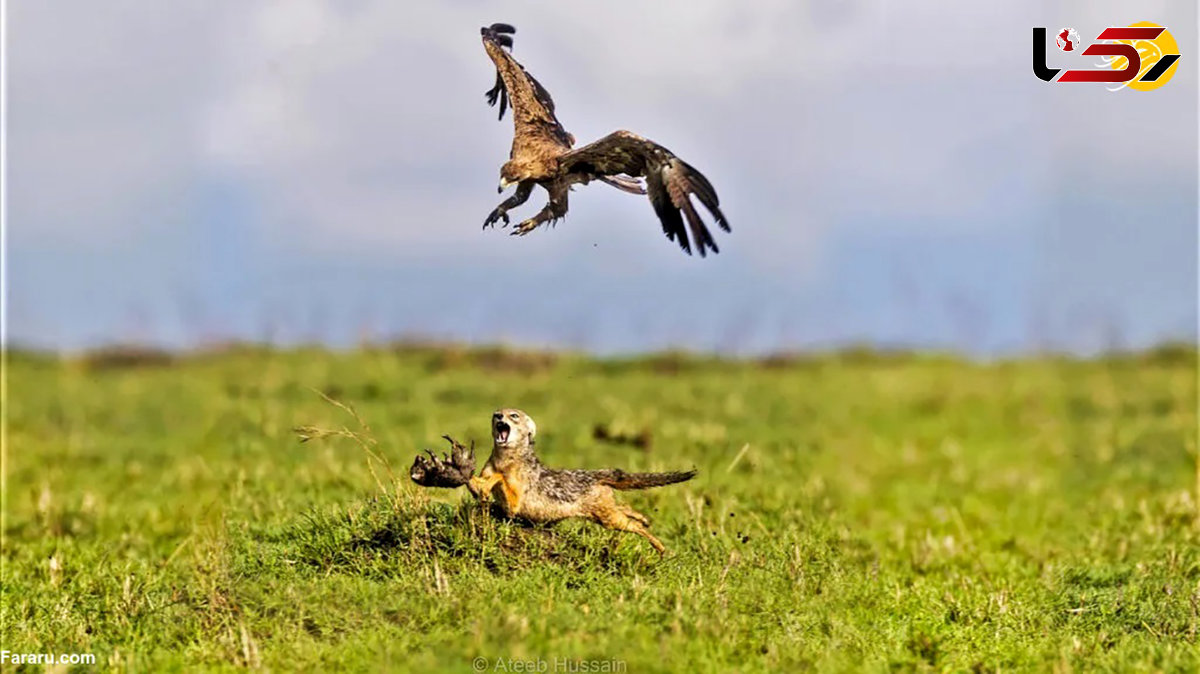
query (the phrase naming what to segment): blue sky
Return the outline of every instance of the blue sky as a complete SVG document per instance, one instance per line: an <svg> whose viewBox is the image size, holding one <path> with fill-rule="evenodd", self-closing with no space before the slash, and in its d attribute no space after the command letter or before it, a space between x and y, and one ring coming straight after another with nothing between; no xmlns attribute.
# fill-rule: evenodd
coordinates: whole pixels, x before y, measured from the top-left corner
<svg viewBox="0 0 1200 674"><path fill-rule="evenodd" d="M384 0L201 1L93 3L63 0L10 6L9 89L8 317L10 341L66 350L124 340L183 346L230 338L351 345L360 339L410 336L624 351L680 347L743 353L855 343L950 348L986 355L1052 347L1082 352L1197 336L1197 19L1195 2L909 2L725 2L714 0L579 6L557 2L444 2L415 8ZM478 40L478 26L500 20L518 25L515 55L554 93L560 117L582 144L622 127L657 140L705 172L717 187L734 232L719 235L720 256L689 259L662 236L648 201L595 184L575 191L567 220L519 240L479 226L499 198L494 189L512 134L482 99L494 76ZM1174 80L1156 92L1106 91L1102 85L1045 84L1031 75L1031 27L1075 27L1086 40L1104 27L1143 20L1168 26L1184 54ZM1088 67L1089 59L1051 50L1054 65ZM521 216L534 213L544 198L537 193Z"/></svg>

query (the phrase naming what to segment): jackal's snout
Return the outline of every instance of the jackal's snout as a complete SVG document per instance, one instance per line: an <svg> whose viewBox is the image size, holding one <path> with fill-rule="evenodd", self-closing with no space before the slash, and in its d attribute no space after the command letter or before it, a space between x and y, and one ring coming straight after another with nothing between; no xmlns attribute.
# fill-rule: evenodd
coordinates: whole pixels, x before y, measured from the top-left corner
<svg viewBox="0 0 1200 674"><path fill-rule="evenodd" d="M531 443L536 433L536 426L531 418L521 410L513 409L500 409L493 414L492 422L493 440L497 446L504 446L525 443Z"/></svg>

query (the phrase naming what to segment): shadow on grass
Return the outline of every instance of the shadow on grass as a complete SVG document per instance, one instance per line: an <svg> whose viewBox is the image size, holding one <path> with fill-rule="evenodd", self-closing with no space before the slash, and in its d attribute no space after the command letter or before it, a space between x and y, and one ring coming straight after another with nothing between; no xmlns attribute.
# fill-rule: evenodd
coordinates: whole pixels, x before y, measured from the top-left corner
<svg viewBox="0 0 1200 674"><path fill-rule="evenodd" d="M273 558L296 569L320 573L341 573L388 577L408 572L414 567L436 568L447 573L478 571L504 576L539 565L554 565L565 571L611 574L650 573L659 559L656 553L640 548L641 541L585 523L548 526L504 518L498 511L487 512L472 500L456 505L428 501L418 497L392 499L378 496L337 510L312 510L284 527L257 537L256 544L274 552L259 556L260 563L270 565Z"/></svg>

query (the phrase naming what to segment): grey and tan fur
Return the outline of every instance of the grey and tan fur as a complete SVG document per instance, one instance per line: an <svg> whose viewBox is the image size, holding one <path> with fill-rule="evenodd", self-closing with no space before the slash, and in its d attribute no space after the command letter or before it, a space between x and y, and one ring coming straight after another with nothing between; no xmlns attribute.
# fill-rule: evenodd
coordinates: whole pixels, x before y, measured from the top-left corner
<svg viewBox="0 0 1200 674"><path fill-rule="evenodd" d="M640 534L662 555L666 547L649 531L650 521L646 516L615 500L613 490L645 489L686 481L695 476L697 471L654 473L630 473L616 469L590 470L567 470L546 468L533 451L537 428L533 419L519 409L499 409L492 416L493 452L479 475L470 479L467 485L472 494L482 501L495 497L505 514L535 522L552 522L570 518L588 518L608 528Z"/></svg>

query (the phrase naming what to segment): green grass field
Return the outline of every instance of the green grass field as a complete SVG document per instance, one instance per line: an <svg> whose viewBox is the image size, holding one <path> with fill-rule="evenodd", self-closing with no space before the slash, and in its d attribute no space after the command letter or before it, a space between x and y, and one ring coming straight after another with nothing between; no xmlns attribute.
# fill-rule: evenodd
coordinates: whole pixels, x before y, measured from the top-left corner
<svg viewBox="0 0 1200 674"><path fill-rule="evenodd" d="M258 668L273 670L515 671L532 666L635 672L914 670L1196 671L1200 666L1200 522L1197 511L1197 374L1195 350L1177 348L1091 362L1049 358L981 365L948 358L859 353L735 362L671 355L624 360L410 346L348 353L235 349L180 358L134 352L67 361L16 353L9 358L1 648L16 652L94 653L100 669L167 670ZM520 406L539 422L539 451L550 466L702 470L691 483L623 496L649 515L672 554L662 561L644 540L579 522L536 528L495 520L474 506L465 492L416 488L406 476L419 448L443 449L442 433L479 442L480 466L487 455L490 412L500 406ZM366 421L395 477L353 439L333 437L300 444L292 429L300 424L359 431L353 416L323 400L313 388L353 407Z"/></svg>

